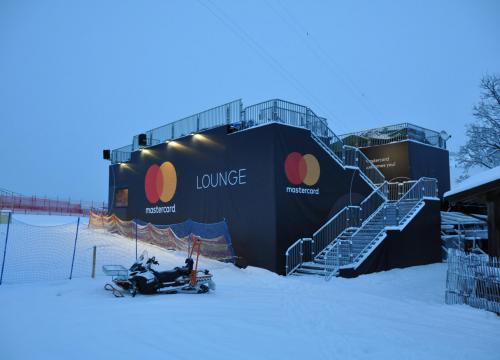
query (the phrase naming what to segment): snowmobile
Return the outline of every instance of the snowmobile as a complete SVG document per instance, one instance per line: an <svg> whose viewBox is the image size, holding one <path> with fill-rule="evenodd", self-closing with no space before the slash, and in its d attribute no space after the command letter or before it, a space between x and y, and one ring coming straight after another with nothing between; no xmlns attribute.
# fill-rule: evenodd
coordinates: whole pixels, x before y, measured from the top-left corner
<svg viewBox="0 0 500 360"><path fill-rule="evenodd" d="M207 270L197 270L200 245L199 242L194 244L184 266L175 268L167 271L157 271L151 267L154 265L160 265L154 256L150 258L145 250L132 266L127 270L123 267L115 265L106 265L102 267L106 274L113 276L112 282L119 287L117 288L108 282L105 286L105 289L111 291L116 297L123 297L123 290L129 293L134 297L137 293L144 294L167 293L165 294L182 293L206 293L210 290L215 290L215 284L212 279L212 274ZM196 265L192 257L192 254L195 247L199 248L196 260Z"/></svg>

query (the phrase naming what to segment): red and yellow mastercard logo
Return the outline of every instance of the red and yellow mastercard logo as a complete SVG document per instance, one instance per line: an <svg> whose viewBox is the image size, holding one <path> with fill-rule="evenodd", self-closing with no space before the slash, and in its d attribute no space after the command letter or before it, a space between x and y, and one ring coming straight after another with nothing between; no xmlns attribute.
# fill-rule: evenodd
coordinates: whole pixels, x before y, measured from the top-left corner
<svg viewBox="0 0 500 360"><path fill-rule="evenodd" d="M318 161L314 155L308 154L303 155L297 152L291 152L287 157L285 161L285 171L287 178L289 182L295 185L299 185L302 183L309 186L315 185L319 179L320 175L320 166Z"/></svg>
<svg viewBox="0 0 500 360"><path fill-rule="evenodd" d="M146 173L145 180L145 191L147 200L152 204L156 203L160 200L164 202L170 201L174 195L176 190L177 180L176 170L172 163L167 161L158 166L157 164L150 166Z"/></svg>

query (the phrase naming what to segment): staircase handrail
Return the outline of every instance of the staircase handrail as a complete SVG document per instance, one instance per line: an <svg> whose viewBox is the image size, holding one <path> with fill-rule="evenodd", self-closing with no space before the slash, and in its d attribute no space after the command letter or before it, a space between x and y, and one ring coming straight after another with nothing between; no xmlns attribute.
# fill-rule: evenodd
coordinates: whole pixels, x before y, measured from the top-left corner
<svg viewBox="0 0 500 360"><path fill-rule="evenodd" d="M429 186L425 187L429 183L433 183L435 187L435 191L437 191L437 180L432 178L422 177L412 185L408 191L396 202L395 201L394 205L397 211L396 220L396 224L398 227L401 223L400 219L401 219L409 213L416 207L418 207L422 199L428 194L429 190ZM402 202L408 200L417 200L414 206L408 210L403 214L400 213L400 206ZM384 216L385 224L381 230L374 237L372 241L378 238L380 234L386 231L386 227L391 224L387 224L387 215L385 212ZM387 202L383 203L383 207L373 213L380 211L387 211ZM360 260L359 254L354 260L354 262L359 262ZM362 226L360 227L358 231L362 229L366 221L364 221ZM368 243L365 247L366 248L372 245ZM357 235L354 232L353 236ZM363 250L359 253L362 254Z"/></svg>
<svg viewBox="0 0 500 360"><path fill-rule="evenodd" d="M359 226L361 222L359 216L360 206L347 206L338 212L324 224L314 233L312 238L300 238L287 248L285 255L286 259L285 274L288 275L292 273L304 262L305 255L311 259L335 240L343 231L349 227ZM303 242L311 242L310 253L304 254Z"/></svg>
<svg viewBox="0 0 500 360"><path fill-rule="evenodd" d="M410 188L394 205L396 209L397 213L396 220L396 227L402 224L402 219L416 207L419 206L420 201L422 201L424 197L430 196L434 197L437 196L438 191L437 184L437 179L433 178L426 177L422 177L413 184ZM410 200L417 200L416 204L410 209L405 213L401 213L400 205L402 201L407 201ZM434 188L434 190L430 189L432 183ZM434 191L433 195L429 194Z"/></svg>
<svg viewBox="0 0 500 360"><path fill-rule="evenodd" d="M369 243L364 247L362 251L360 251L358 255L353 259L353 263L356 264L354 263L360 262L360 260L365 258L370 254L364 253L364 251L365 249L369 247L370 247L374 240L379 238L380 235L386 231L385 226L373 237L373 238L370 243ZM355 266L356 269L359 264ZM384 208L384 212L386 209L387 208Z"/></svg>
<svg viewBox="0 0 500 360"><path fill-rule="evenodd" d="M383 189L386 184L386 181L371 192L369 196L358 206L346 206L338 212L317 230L313 234L312 238L303 238L299 239L289 246L285 253L286 261L285 271L286 275L290 274L303 264L304 260L304 252L303 241L311 241L310 252L308 257L313 258L317 255L330 244L335 244L339 235L349 227L360 227L362 223L372 216L382 204L386 202L384 195ZM367 203L376 193L382 199L381 203L373 208L367 207ZM363 204L366 207L363 209Z"/></svg>
<svg viewBox="0 0 500 360"><path fill-rule="evenodd" d="M346 206L330 219L313 234L314 245L313 243L314 250L314 254L318 254L329 245L336 240L339 235L345 230L350 227L356 227L360 225L361 221L359 216L360 212L360 206Z"/></svg>
<svg viewBox="0 0 500 360"><path fill-rule="evenodd" d="M397 205L403 201L407 200L420 200L424 197L429 196L435 197L437 194L437 179L433 178L426 177L422 177L413 184L410 188L396 203ZM426 189L426 183L434 183L434 195L429 195L425 192L429 190ZM410 199L410 195L415 195L416 192L416 198ZM420 188L420 191L419 191L415 189Z"/></svg>
<svg viewBox="0 0 500 360"><path fill-rule="evenodd" d="M370 194L360 205L365 205L365 213L362 213L362 206L347 206L342 209L325 223L313 234L312 238L307 238L307 241L311 241L310 251L311 258L323 250L332 243L332 248L339 248L335 243L339 235L349 227L359 227L363 221L373 215L381 205L388 201L387 192L387 183L383 174L371 160L358 148L343 144L342 140L327 126L326 121L320 121L314 123L320 127L305 126L310 130L311 137L337 162L344 168L351 166L359 170L361 176L373 190ZM290 274L303 264L304 260L304 239L299 239L290 246L285 253L286 259L286 275ZM368 206L368 202L375 194L380 195L381 201L375 206ZM353 163L349 164L350 157L346 160L346 150L354 154ZM308 108L307 114L314 118L321 119ZM341 154L341 159L339 156L339 151Z"/></svg>
<svg viewBox="0 0 500 360"><path fill-rule="evenodd" d="M330 145L329 145L317 135L312 132L311 130L310 134L313 139L343 168L345 167L343 161L334 150L333 151Z"/></svg>
<svg viewBox="0 0 500 360"><path fill-rule="evenodd" d="M303 264L304 260L304 248L303 246L304 242L311 242L311 248L313 247L314 241L312 238L300 238L289 247L285 253L285 258L286 262L285 267L285 275L287 276L295 271L299 267ZM315 255L311 254L312 258Z"/></svg>
<svg viewBox="0 0 500 360"><path fill-rule="evenodd" d="M357 266L370 254L364 251L367 248L373 246L373 241L380 241L382 232L383 233L387 230L387 226L392 224L387 222L387 210L388 206L392 205L396 207L397 213L401 212L400 205L405 201L412 200L416 203L401 216L402 219L414 209L421 205L422 200L428 196L437 196L437 180L433 178L422 177L412 185L404 195L397 201L391 204L386 197L375 210L368 216L363 216L363 210L360 212L364 219L360 227L350 237L354 237L369 223L369 219L382 211L384 221L380 229L370 242L356 255L352 262ZM325 279L328 280L340 269L341 259L340 242L336 241L327 251L324 256L325 260ZM386 181L375 190L360 204L361 208L371 201L372 197L379 193L380 189L386 189L387 183ZM402 223L399 215L396 216L397 226Z"/></svg>
<svg viewBox="0 0 500 360"><path fill-rule="evenodd" d="M387 200L387 182L385 181L371 192L360 204L361 209L362 221L364 222L379 208L381 204L385 203ZM370 202L375 195L379 195L382 200L375 205L377 206L370 206Z"/></svg>
<svg viewBox="0 0 500 360"><path fill-rule="evenodd" d="M336 242L325 254L324 258L325 260L325 280L330 280L336 272L338 272L340 268L340 250L339 252L340 243Z"/></svg>
<svg viewBox="0 0 500 360"><path fill-rule="evenodd" d="M398 201L418 180L407 180L409 181L397 182L399 181L393 182L387 182L387 188L386 192L388 200L391 201Z"/></svg>
<svg viewBox="0 0 500 360"><path fill-rule="evenodd" d="M345 150L352 150L355 154L355 164L347 164L349 165L358 167L361 172L373 183L373 185L377 186L385 181L385 177L375 164L362 152L359 148L347 145L344 144L342 148L343 152L343 159L345 159ZM373 170L374 176L370 174L367 170ZM360 166L360 162L364 162L367 166Z"/></svg>
<svg viewBox="0 0 500 360"><path fill-rule="evenodd" d="M307 127L310 131L313 138L321 143L329 154L344 167L349 166L353 166L358 168L361 174L371 186L372 188L376 188L377 186L385 181L385 177L375 164L358 148L353 146L345 145L342 141L325 123L321 122L321 129L314 129L310 127ZM354 155L353 161L349 161L351 156L346 156L347 151L352 151ZM318 117L312 112L311 110L312 115Z"/></svg>

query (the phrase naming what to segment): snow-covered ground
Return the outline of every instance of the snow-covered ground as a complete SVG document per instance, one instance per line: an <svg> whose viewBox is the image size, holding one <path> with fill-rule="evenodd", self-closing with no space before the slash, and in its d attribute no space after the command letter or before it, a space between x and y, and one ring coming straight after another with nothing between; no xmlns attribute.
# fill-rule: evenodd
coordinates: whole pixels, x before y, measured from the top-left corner
<svg viewBox="0 0 500 360"><path fill-rule="evenodd" d="M316 277L283 277L259 268L239 269L231 265L203 259L201 264L213 272L217 288L215 292L200 295L178 294L116 298L102 288L107 277L87 278L0 286L0 359L128 359L147 358L170 359L474 359L500 359L500 318L494 314L465 306L444 305L446 264L437 264L395 270L348 279L336 278L328 282ZM143 245L151 255L159 257L161 269L183 264L183 254ZM96 238L110 237L109 241L118 241L130 250L130 240L101 233Z"/></svg>

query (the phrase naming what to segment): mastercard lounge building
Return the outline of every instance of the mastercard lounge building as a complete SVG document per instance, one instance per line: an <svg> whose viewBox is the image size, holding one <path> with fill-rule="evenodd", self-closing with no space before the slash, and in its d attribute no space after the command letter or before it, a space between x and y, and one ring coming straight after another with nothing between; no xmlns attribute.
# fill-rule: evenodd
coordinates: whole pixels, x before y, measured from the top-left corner
<svg viewBox="0 0 500 360"><path fill-rule="evenodd" d="M124 220L138 219L156 224L170 224L183 222L187 219L207 223L227 221L236 256L244 258L247 263L279 273L285 273L285 253L290 246L300 238L308 238L347 205L358 205L374 191L373 186L357 168L347 166L331 154L343 144L328 127L326 119L319 117L307 107L280 100L272 100L243 108L241 100L237 100L135 136L131 145L111 151L109 174L109 210ZM435 248L431 249L432 254L421 259L420 263L439 261L439 242L437 258ZM429 213L435 222L435 209Z"/></svg>

